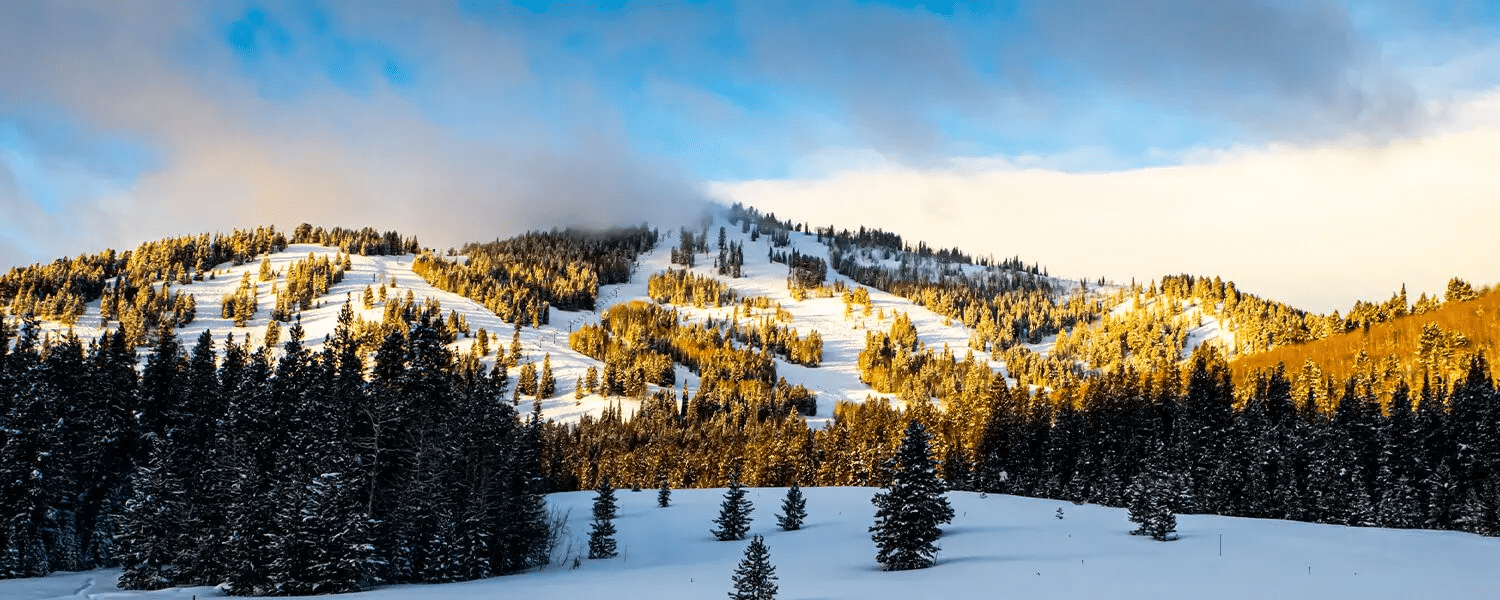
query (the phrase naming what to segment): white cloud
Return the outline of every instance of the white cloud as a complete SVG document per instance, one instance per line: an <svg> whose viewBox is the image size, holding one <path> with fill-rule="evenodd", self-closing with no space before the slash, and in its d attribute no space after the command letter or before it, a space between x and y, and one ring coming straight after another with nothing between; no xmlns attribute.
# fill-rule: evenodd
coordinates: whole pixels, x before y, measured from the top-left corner
<svg viewBox="0 0 1500 600"><path fill-rule="evenodd" d="M1454 125L1427 136L1372 145L1354 141L1308 146L1282 146L1201 154L1182 166L1084 174L1026 167L1023 161L994 158L957 159L943 168L923 169L886 165L852 168L821 177L712 183L709 192L724 201L738 201L791 218L824 225L881 227L934 245L1040 262L1058 276L1145 280L1171 273L1221 274L1244 289L1315 311L1345 310L1357 299L1383 299L1405 282L1410 293L1440 291L1448 278L1457 275L1479 284L1500 281L1500 144L1499 89L1452 111Z"/></svg>

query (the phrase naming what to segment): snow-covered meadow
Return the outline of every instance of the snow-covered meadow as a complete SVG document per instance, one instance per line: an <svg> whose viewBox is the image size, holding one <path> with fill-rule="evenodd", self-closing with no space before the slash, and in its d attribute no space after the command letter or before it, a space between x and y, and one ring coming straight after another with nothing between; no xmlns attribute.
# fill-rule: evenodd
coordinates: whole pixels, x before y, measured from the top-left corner
<svg viewBox="0 0 1500 600"><path fill-rule="evenodd" d="M1500 539L1450 532L1375 529L1211 516L1181 516L1178 520L1179 541L1163 543L1132 535L1123 509L1008 496L949 493L956 517L941 540L937 566L922 571L886 572L877 569L868 530L873 513L871 488L805 488L809 516L804 530L785 533L774 525L784 488L749 489L755 508L751 534L765 535L784 600L854 598L863 600L928 598L1129 599L1161 598L1294 599L1358 598L1362 600L1428 598L1479 599L1500 597ZM581 599L656 598L724 598L730 589L730 577L749 541L716 542L710 534L723 490L676 490L670 508L657 508L654 489L638 492L619 490L618 558L582 561L576 570L564 556L567 541L557 549L558 563L533 572L464 583L394 586L346 596L352 599L427 600L476 598ZM219 596L215 588L187 588L125 593L112 586L116 571L103 570L0 582L0 598L15 600L86 598L105 600L171 600ZM551 506L571 513L569 524L574 552L585 552L592 491L550 495Z"/></svg>

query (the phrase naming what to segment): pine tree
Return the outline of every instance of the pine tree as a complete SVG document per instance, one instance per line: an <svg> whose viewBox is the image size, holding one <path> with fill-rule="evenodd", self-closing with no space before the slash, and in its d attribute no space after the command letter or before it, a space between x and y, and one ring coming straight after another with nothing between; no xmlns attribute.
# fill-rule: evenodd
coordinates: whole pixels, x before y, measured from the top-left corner
<svg viewBox="0 0 1500 600"><path fill-rule="evenodd" d="M719 527L711 532L718 541L742 540L748 532L751 519L750 515L753 506L749 500L745 498L746 492L740 484L738 469L730 473L728 488L725 493L719 517L713 520Z"/></svg>
<svg viewBox="0 0 1500 600"><path fill-rule="evenodd" d="M292 527L283 529L273 545L277 559L271 566L278 593L296 595L339 593L358 591L365 580L371 546L364 513L354 479L340 472L317 474L307 487Z"/></svg>
<svg viewBox="0 0 1500 600"><path fill-rule="evenodd" d="M728 595L733 600L774 600L778 591L774 566L770 561L767 548L761 535L755 535L746 549L745 555L732 576L734 591Z"/></svg>
<svg viewBox="0 0 1500 600"><path fill-rule="evenodd" d="M671 489L669 481L666 477L662 477L659 488L657 499L659 506L664 508L669 506L670 504Z"/></svg>
<svg viewBox="0 0 1500 600"><path fill-rule="evenodd" d="M1172 483L1173 479L1163 466L1160 459L1153 457L1137 476L1129 491L1129 521L1138 525L1137 529L1131 532L1134 535L1146 535L1157 541L1171 541L1177 539L1175 532L1175 516L1173 512L1173 502L1179 496Z"/></svg>
<svg viewBox="0 0 1500 600"><path fill-rule="evenodd" d="M171 473L172 453L170 440L156 439L152 444L149 463L141 466L133 477L134 496L126 504L126 510L119 534L121 570L117 583L121 589L154 590L171 586L180 581L177 562L183 552L189 549L182 538L190 533L182 530L182 524L187 518L188 500L180 478Z"/></svg>
<svg viewBox="0 0 1500 600"><path fill-rule="evenodd" d="M556 380L554 376L550 360L550 353L545 354L541 369L537 396L540 398L550 398L554 396L556 392Z"/></svg>
<svg viewBox="0 0 1500 600"><path fill-rule="evenodd" d="M509 347L509 352L506 358L506 363L507 367L514 367L518 365L522 355L522 345L520 339L520 333L519 324L518 322L513 332L512 340Z"/></svg>
<svg viewBox="0 0 1500 600"><path fill-rule="evenodd" d="M953 511L944 494L944 490L936 475L929 448L930 437L918 421L913 420L906 429L900 449L887 467L891 475L890 485L871 500L877 508L875 524L869 529L877 547L877 560L885 570L903 570L925 568L933 565L937 548L934 543L942 535L939 526L952 521Z"/></svg>
<svg viewBox="0 0 1500 600"><path fill-rule="evenodd" d="M516 390L522 394L536 396L538 392L537 385L537 370L534 363L528 362L521 367Z"/></svg>
<svg viewBox="0 0 1500 600"><path fill-rule="evenodd" d="M782 514L778 515L777 520L778 524L783 530L792 531L800 529L807 515L805 497L800 491L798 484L794 482L788 490L787 494L782 504Z"/></svg>
<svg viewBox="0 0 1500 600"><path fill-rule="evenodd" d="M597 489L597 494L593 506L593 520L590 533L588 558L593 559L611 558L617 555L616 548L616 542L613 537L616 532L613 522L616 510L616 502L614 491L606 477Z"/></svg>

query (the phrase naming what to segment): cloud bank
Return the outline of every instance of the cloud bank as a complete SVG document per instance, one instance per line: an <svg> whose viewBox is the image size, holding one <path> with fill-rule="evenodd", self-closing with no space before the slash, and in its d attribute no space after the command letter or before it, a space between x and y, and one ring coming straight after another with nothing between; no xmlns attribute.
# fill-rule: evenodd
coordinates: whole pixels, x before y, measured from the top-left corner
<svg viewBox="0 0 1500 600"><path fill-rule="evenodd" d="M1246 290L1321 312L1348 309L1356 299L1384 299L1405 283L1410 293L1441 293L1448 278L1457 275L1479 284L1500 282L1500 201L1500 183L1492 159L1500 154L1500 119L1493 118L1500 94L1471 105L1470 118L1486 122L1424 138L1371 145L1362 141L1205 154L1195 164L1100 173L1074 173L1021 166L1013 161L956 158L943 168L912 168L895 165L847 170L817 178L716 183L711 189L720 200L741 202L815 224L859 223L893 230L934 245L1039 262L1057 276L1081 278L1104 276L1115 282L1144 281L1175 273L1222 275Z"/></svg>
<svg viewBox="0 0 1500 600"><path fill-rule="evenodd" d="M635 155L608 108L579 83L563 102L540 106L505 97L504 86L527 77L524 55L499 32L479 27L456 12L423 9L421 25L397 42L435 54L423 67L436 95L455 94L454 104L424 102L380 77L378 61L320 59L314 43L246 57L219 41L220 31L204 31L202 5L189 2L152 2L149 10L134 2L18 3L0 12L0 90L0 114L18 115L23 132L62 122L82 136L111 136L136 140L160 160L130 176L115 177L76 165L78 153L44 146L24 158L44 157L40 177L50 181L90 181L94 184L38 198L17 183L16 161L0 161L0 219L7 223L0 264L12 264L163 236L272 223L288 226L303 221L401 230L438 246L491 238L531 228L573 224L600 226L638 221L664 210L687 210L702 197L674 166ZM356 41L388 32L410 14L372 15L351 11L327 17L344 29L340 37ZM341 85L325 73L304 73L308 63L341 65L356 85ZM460 104L488 102L489 109L443 118L439 113ZM538 126L546 117L566 120L566 129ZM288 23L293 42L308 36Z"/></svg>
<svg viewBox="0 0 1500 600"><path fill-rule="evenodd" d="M439 247L553 225L626 223L695 211L705 196L703 180L740 181L712 186L718 192L852 226L867 222L919 237L1034 258L1068 274L1149 277L1176 271L1215 271L1328 308L1386 292L1414 274L1388 247L1371 247L1380 227L1403 226L1400 245L1446 275L1468 268L1456 244L1479 222L1461 215L1489 185L1463 152L1442 156L1440 148L1492 149L1479 139L1491 121L1464 116L1466 94L1500 84L1500 48L1494 30L1466 25L1478 12L1407 3L1267 0L1073 0L928 3L893 1L642 3L586 8L562 2L540 13L507 1L230 0L57 0L9 3L0 13L0 266L189 232L300 221L400 229ZM1269 257L1256 267L1247 251L1286 242L1306 254L1301 264ZM1388 271L1360 279L1366 256L1387 257ZM1442 203L1428 214L1414 210L1417 197ZM989 226L961 232L946 223L957 219ZM1464 235L1450 236L1434 214L1444 214ZM1234 252L1185 254L1187 248L1234 248ZM1266 214L1296 214L1272 225Z"/></svg>

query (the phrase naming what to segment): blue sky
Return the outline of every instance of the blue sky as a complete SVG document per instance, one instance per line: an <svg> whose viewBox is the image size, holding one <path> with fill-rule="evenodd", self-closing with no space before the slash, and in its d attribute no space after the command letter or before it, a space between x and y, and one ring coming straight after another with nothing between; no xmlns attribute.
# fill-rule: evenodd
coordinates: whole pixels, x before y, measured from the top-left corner
<svg viewBox="0 0 1500 600"><path fill-rule="evenodd" d="M126 3L72 2L6 3L0 10L0 149L0 256L8 265L162 234L318 218L349 216L378 227L415 216L411 195L445 196L486 216L496 233L601 213L624 219L638 214L620 207L697 200L705 182L817 177L876 164L921 169L979 156L1073 173L1097 173L1186 164L1207 153L1361 139L1377 144L1426 136L1443 125L1440 107L1487 92L1500 83L1500 8L1490 2L1284 0L1163 0L720 2L520 1L344 2L308 0L147 1ZM466 223L418 220L415 226L455 241L484 232ZM229 212L202 206L216 200L239 207Z"/></svg>

